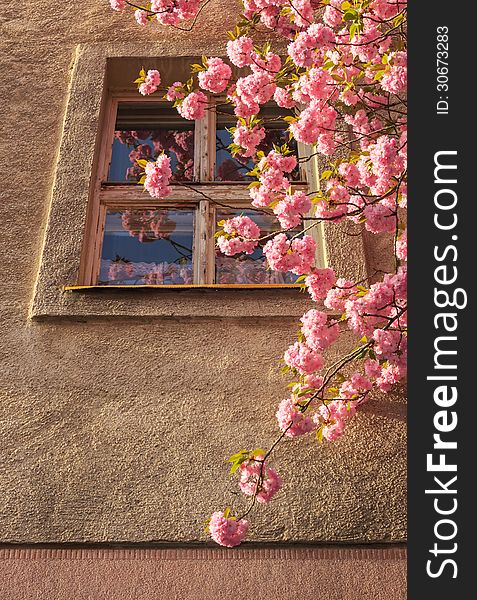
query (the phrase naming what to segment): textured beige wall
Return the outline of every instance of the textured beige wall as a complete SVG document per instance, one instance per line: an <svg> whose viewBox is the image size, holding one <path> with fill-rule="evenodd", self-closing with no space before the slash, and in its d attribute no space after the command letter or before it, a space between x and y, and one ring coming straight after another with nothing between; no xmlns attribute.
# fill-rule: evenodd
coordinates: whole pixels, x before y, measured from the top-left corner
<svg viewBox="0 0 477 600"><path fill-rule="evenodd" d="M277 361L294 336L297 318L279 319L229 317L226 309L212 318L61 318L38 322L28 320L47 219L73 54L78 43L126 43L134 37L139 44L159 43L176 46L183 53L199 47L196 31L180 37L156 28L141 30L130 20L109 10L106 1L52 4L43 0L28 3L20 12L13 0L4 0L0 14L2 47L0 119L3 166L0 172L2 258L0 296L2 319L1 325L0 480L0 539L5 542L108 541L194 541L203 538L201 522L214 510L232 502L242 505L234 483L228 479L223 459L238 448L270 443L276 434L274 412L287 383L279 374ZM285 489L271 506L255 513L251 535L254 540L333 541L396 541L405 538L405 407L400 396L373 399L349 427L348 434L335 444L318 447L312 440L284 443L274 459L285 480ZM203 47L222 37L226 18L223 0L212 1L213 17L199 23Z"/></svg>

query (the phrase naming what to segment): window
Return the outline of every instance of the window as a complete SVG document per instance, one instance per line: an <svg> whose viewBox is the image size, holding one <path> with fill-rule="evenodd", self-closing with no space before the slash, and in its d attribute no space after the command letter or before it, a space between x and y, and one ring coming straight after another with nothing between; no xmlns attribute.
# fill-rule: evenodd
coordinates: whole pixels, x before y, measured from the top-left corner
<svg viewBox="0 0 477 600"><path fill-rule="evenodd" d="M232 156L228 148L233 136L228 129L237 123L231 106L218 98L204 120L193 122L182 119L171 103L150 98L119 96L110 98L110 105L101 143L102 164L98 166L98 191L92 205L86 239L81 284L105 286L183 286L200 285L223 286L234 285L253 286L294 285L297 278L295 274L273 272L268 269L262 249L267 240L262 241L252 255L224 256L216 246L214 237L218 221L242 214L252 217L260 227L264 236L280 228L274 215L256 211L250 205L248 185L251 179L247 174L253 164L250 160ZM171 158L173 194L162 200L152 199L138 184L141 172L136 159L154 159L163 151ZM263 106L260 114L267 132L259 148L267 153L273 146L287 141L286 125L277 118L279 109L273 106ZM294 185L305 186L305 171L297 167L291 175ZM296 144L290 147L298 156L301 150Z"/></svg>
<svg viewBox="0 0 477 600"><path fill-rule="evenodd" d="M164 285L145 289L135 284L129 293L117 285L97 286L101 274L100 265L107 211L154 210L193 207L195 218L201 210L202 216L210 214L211 204L200 205L201 198L187 187L175 185L171 204L164 207L156 207L135 183L108 181L118 107L122 102L136 103L145 106L150 99L140 99L130 77L144 65L162 70L164 81L183 80L196 56L183 53L183 43L162 45L158 56L158 46L152 44L116 43L79 45L75 56L48 210L48 215L29 316L36 320L61 318L118 317L220 317L262 317L266 315L297 318L309 308L307 299L293 289L283 290L278 301L274 290L263 289L258 302L256 294L225 284L206 284L207 289L188 288L177 294L177 286ZM330 227L325 224L314 230L318 247L317 265L323 267L329 265L339 269L347 279L359 281L367 276L365 245L358 226L344 224ZM224 204L241 203L239 209L249 209L250 205L246 181L213 182L205 160L201 181L185 182L212 195ZM304 164L310 191L319 189L319 170L327 168L314 156ZM215 159L215 145L196 136L196 129L207 130L209 121L194 126L194 157L207 153ZM206 272L210 282L216 269L213 245L212 251ZM194 39L194 49L200 54L211 54L211 47L198 47ZM204 239L195 235L194 240L205 251ZM152 290L164 290L159 302ZM203 220L194 220L194 233L198 229ZM218 298L214 287L225 285ZM199 168L196 162L193 167L195 177ZM214 209L227 207L215 205Z"/></svg>

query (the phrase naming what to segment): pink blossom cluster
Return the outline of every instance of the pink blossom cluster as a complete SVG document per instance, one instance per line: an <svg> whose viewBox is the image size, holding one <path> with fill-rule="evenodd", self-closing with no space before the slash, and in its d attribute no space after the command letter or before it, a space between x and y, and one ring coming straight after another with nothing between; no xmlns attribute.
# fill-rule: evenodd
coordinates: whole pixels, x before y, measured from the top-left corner
<svg viewBox="0 0 477 600"><path fill-rule="evenodd" d="M372 13L379 19L387 20L396 16L405 6L408 0L374 0L371 6Z"/></svg>
<svg viewBox="0 0 477 600"><path fill-rule="evenodd" d="M160 73L156 70L148 70L145 78L144 82L139 85L139 92L143 95L149 95L157 91L157 89L160 84L161 80Z"/></svg>
<svg viewBox="0 0 477 600"><path fill-rule="evenodd" d="M275 75L279 72L282 66L280 57L276 54L272 52L268 52L262 57L254 51L251 56L252 58L252 62L250 65L252 72L257 73L261 73L267 75L271 81L274 80Z"/></svg>
<svg viewBox="0 0 477 600"><path fill-rule="evenodd" d="M284 155L276 150L272 150L260 160L257 166L261 170L271 169L285 173L290 173L297 167L297 158L293 155Z"/></svg>
<svg viewBox="0 0 477 600"><path fill-rule="evenodd" d="M248 532L249 524L247 520L243 519L238 520L233 517L226 517L223 511L215 511L212 515L208 525L211 537L217 544L227 547L234 547L239 545L243 540Z"/></svg>
<svg viewBox="0 0 477 600"><path fill-rule="evenodd" d="M335 40L335 34L331 28L320 23L314 23L309 26L307 30L299 33L293 42L288 45L288 53L295 64L301 67L309 67L322 61L323 53L333 47Z"/></svg>
<svg viewBox="0 0 477 600"><path fill-rule="evenodd" d="M113 10L120 11L124 10L124 9L126 5L126 1L124 0L110 0L110 5Z"/></svg>
<svg viewBox="0 0 477 600"><path fill-rule="evenodd" d="M276 215L280 224L283 229L291 229L299 225L302 219L309 211L312 205L310 198L303 191L297 191L292 194L285 194L273 209L274 214Z"/></svg>
<svg viewBox="0 0 477 600"><path fill-rule="evenodd" d="M342 4L341 0L330 0L329 4L326 8L323 17L323 21L330 27L335 27L342 24L342 17L341 4Z"/></svg>
<svg viewBox="0 0 477 600"><path fill-rule="evenodd" d="M280 34L286 37L292 37L297 28L295 24L291 22L290 18L280 14L285 2L282 0L243 0L244 9L243 13L245 17L251 18L256 14L259 18L261 23L267 28L275 30ZM297 0L300 6L304 0ZM297 19L302 19L298 14ZM287 3L289 7L291 5ZM310 0L305 1L310 2Z"/></svg>
<svg viewBox="0 0 477 600"><path fill-rule="evenodd" d="M395 275L386 274L383 280L372 285L364 295L350 296L344 305L349 327L360 336L370 336L376 328L382 327L391 320L398 317L406 304L407 288L406 283L407 268L402 266Z"/></svg>
<svg viewBox="0 0 477 600"><path fill-rule="evenodd" d="M398 94L406 91L407 85L407 66L403 65L392 65L389 70L385 72L381 80L381 86L384 90L394 94Z"/></svg>
<svg viewBox="0 0 477 600"><path fill-rule="evenodd" d="M404 133L399 140L387 135L379 136L375 141L366 145L366 154L361 155L356 163L342 162L338 168L339 177L331 177L326 184L326 197L322 197L316 204L315 216L320 219L338 222L346 218L358 223L364 221L365 228L372 233L395 233L397 224L397 207L405 202L406 187L402 182L407 164L406 159L407 142ZM399 200L398 189L401 195Z"/></svg>
<svg viewBox="0 0 477 600"><path fill-rule="evenodd" d="M199 86L203 89L213 93L220 93L224 91L227 86L232 73L230 66L225 63L220 57L207 58L207 70L198 73Z"/></svg>
<svg viewBox="0 0 477 600"><path fill-rule="evenodd" d="M230 219L226 220L223 227L225 232L232 235L237 235L246 239L257 240L260 235L260 229L248 216L238 216Z"/></svg>
<svg viewBox="0 0 477 600"><path fill-rule="evenodd" d="M233 134L233 142L242 148L240 154L245 157L254 157L256 153L256 148L265 137L265 129L257 125L251 128L245 125L238 123Z"/></svg>
<svg viewBox="0 0 477 600"><path fill-rule="evenodd" d="M287 437L295 437L303 435L312 431L315 427L315 423L311 417L301 411L294 398L287 398L280 403L276 415L279 428Z"/></svg>
<svg viewBox="0 0 477 600"><path fill-rule="evenodd" d="M289 109L295 107L296 103L292 95L293 90L292 90L291 86L279 87L277 87L274 93L274 100L276 104L280 107Z"/></svg>
<svg viewBox="0 0 477 600"><path fill-rule="evenodd" d="M200 6L201 0L152 0L150 8L151 12L156 13L156 18L159 23L163 25L177 25L182 21L194 18L197 14Z"/></svg>
<svg viewBox="0 0 477 600"><path fill-rule="evenodd" d="M323 351L337 340L340 334L338 323L332 319L329 323L326 313L311 308L301 319L302 325L301 330L305 337L307 345L313 350L317 352Z"/></svg>
<svg viewBox="0 0 477 600"><path fill-rule="evenodd" d="M311 208L311 200L303 191L290 192L290 179L285 175L292 172L297 167L297 158L292 154L284 154L273 150L261 158L257 165L259 186L251 188L250 193L253 205L260 208L274 203L273 212L277 217L282 228L287 229L293 228L300 224L302 217L306 215Z"/></svg>
<svg viewBox="0 0 477 600"><path fill-rule="evenodd" d="M284 360L287 365L302 374L309 375L313 374L324 366L324 357L311 347L306 342L297 342L288 348L284 355Z"/></svg>
<svg viewBox="0 0 477 600"><path fill-rule="evenodd" d="M354 372L350 378L342 383L340 387L339 394L340 398L349 400L354 399L360 396L365 394L371 390L372 386L371 381L365 376L358 372Z"/></svg>
<svg viewBox="0 0 477 600"><path fill-rule="evenodd" d="M143 26L147 25L149 21L148 17L148 13L144 10L138 8L134 13L135 19L138 24Z"/></svg>
<svg viewBox="0 0 477 600"><path fill-rule="evenodd" d="M230 60L234 65L241 68L249 65L252 63L253 41L250 37L242 36L233 40L229 40L227 44L227 53Z"/></svg>
<svg viewBox="0 0 477 600"><path fill-rule="evenodd" d="M352 401L334 400L325 405L321 405L313 417L316 425L322 427L322 434L324 439L331 442L335 441L343 435L347 420L355 414L356 410L356 402Z"/></svg>
<svg viewBox="0 0 477 600"><path fill-rule="evenodd" d="M182 117L188 120L199 120L205 117L205 110L208 104L207 96L203 92L199 91L197 92L193 92L187 95L177 106L177 110Z"/></svg>
<svg viewBox="0 0 477 600"><path fill-rule="evenodd" d="M313 67L300 77L294 85L294 90L292 94L294 100L303 104L310 104L312 101L325 100L331 97L335 90L334 81L328 71L320 68ZM324 105L315 103L315 107L325 106Z"/></svg>
<svg viewBox="0 0 477 600"><path fill-rule="evenodd" d="M146 178L144 183L144 187L153 198L164 198L171 194L171 189L168 185L172 175L172 173L170 166L170 158L164 154L161 154L155 162L149 161L145 167Z"/></svg>
<svg viewBox="0 0 477 600"><path fill-rule="evenodd" d="M343 278L339 278L334 286L328 292L324 301L326 307L332 310L343 312L347 301L350 297L355 295L358 291L352 281Z"/></svg>
<svg viewBox="0 0 477 600"><path fill-rule="evenodd" d="M255 494L258 502L263 503L268 503L279 490L282 486L281 476L264 462L264 455L258 455L241 464L239 468L239 486L242 492L251 496ZM261 481L258 483L261 475Z"/></svg>
<svg viewBox="0 0 477 600"><path fill-rule="evenodd" d="M311 208L311 199L302 191L290 192L291 181L286 175L292 172L297 167L297 158L292 154L284 154L273 150L261 158L256 167L259 173L258 180L260 185L251 188L250 193L252 204L258 208L266 207L273 204L273 210L282 228L287 229L293 228L300 224L302 217L306 215Z"/></svg>
<svg viewBox="0 0 477 600"><path fill-rule="evenodd" d="M290 271L298 275L309 273L312 269L314 265L316 249L316 243L311 236L306 235L301 238L296 238L289 240L285 233L279 233L265 244L263 251L267 259L268 264L272 269L285 272Z"/></svg>
<svg viewBox="0 0 477 600"><path fill-rule="evenodd" d="M184 86L183 82L177 81L172 84L168 89L166 96L167 100L172 102L183 99L185 97Z"/></svg>
<svg viewBox="0 0 477 600"><path fill-rule="evenodd" d="M260 236L260 229L248 216L238 216L227 220L223 223L223 228L226 235L222 235L218 237L217 244L221 252L227 256L232 256L238 253L243 252L251 255L258 244L258 240Z"/></svg>
<svg viewBox="0 0 477 600"><path fill-rule="evenodd" d="M310 295L313 300L317 301L326 297L328 293L335 284L336 282L336 276L332 268L326 268L320 269L316 268L306 277L305 284Z"/></svg>
<svg viewBox="0 0 477 600"><path fill-rule="evenodd" d="M337 112L332 106L312 100L307 108L302 111L297 121L291 124L289 128L296 140L308 145L313 144L317 144L317 148L319 152L327 156L331 155L334 151L336 146L333 133L337 116Z"/></svg>
<svg viewBox="0 0 477 600"><path fill-rule="evenodd" d="M253 72L249 75L239 78L236 83L234 94L231 99L235 106L235 115L246 118L258 113L261 105L271 100L276 89L276 85L271 78L269 73L260 68L260 72Z"/></svg>

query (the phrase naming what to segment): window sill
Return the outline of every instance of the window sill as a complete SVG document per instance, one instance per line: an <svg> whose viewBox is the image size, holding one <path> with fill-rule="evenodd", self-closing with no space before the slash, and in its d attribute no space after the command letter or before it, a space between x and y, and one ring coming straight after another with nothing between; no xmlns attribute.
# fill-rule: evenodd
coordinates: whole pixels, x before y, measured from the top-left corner
<svg viewBox="0 0 477 600"><path fill-rule="evenodd" d="M84 285L64 286L62 290L70 292L120 291L147 290L199 290L203 289L218 290L237 290L241 289L246 290L292 289L301 289L300 284L205 284L189 284L159 285L145 284L143 285Z"/></svg>
<svg viewBox="0 0 477 600"><path fill-rule="evenodd" d="M238 284L234 285L197 285L162 285L102 286L72 285L57 287L51 284L41 295L37 294L30 313L30 318L37 321L61 318L86 320L90 318L159 318L220 320L235 319L248 319L257 320L275 318L297 320L314 305L307 294L300 293L300 286L295 284L279 284L264 286Z"/></svg>

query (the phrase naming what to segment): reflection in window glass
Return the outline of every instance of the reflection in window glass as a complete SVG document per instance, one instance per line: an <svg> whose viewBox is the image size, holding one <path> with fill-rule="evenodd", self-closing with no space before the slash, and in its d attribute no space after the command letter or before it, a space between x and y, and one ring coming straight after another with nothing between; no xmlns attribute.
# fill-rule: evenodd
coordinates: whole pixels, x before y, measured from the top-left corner
<svg viewBox="0 0 477 600"><path fill-rule="evenodd" d="M215 283L219 284L294 284L298 276L290 272L285 273L268 270L267 262L262 250L267 240L262 240L252 254L238 254L232 257L225 256L216 248ZM261 229L261 237L265 237L270 233L281 229L273 216L248 210L234 209L216 211L217 221L241 215L250 217ZM289 238L302 230L299 228L295 231L286 232Z"/></svg>
<svg viewBox="0 0 477 600"><path fill-rule="evenodd" d="M254 163L250 158L246 158L239 155L233 156L228 149L229 144L233 141L233 135L226 130L236 126L237 120L233 113L233 108L229 105L221 105L217 107L216 128L216 158L215 181L248 181L252 179L246 175L254 167ZM257 148L266 154L273 149L273 145L281 146L286 143L291 151L298 157L297 146L293 138L290 142L287 130L287 125L279 117L289 112L278 107L265 105L258 116L263 119L266 132L265 137ZM290 175L292 181L298 181L300 177L298 166Z"/></svg>
<svg viewBox="0 0 477 600"><path fill-rule="evenodd" d="M99 279L98 284L107 285L128 285L151 284L160 285L191 284L193 276L192 268L194 211L190 209L124 210L109 209L106 218Z"/></svg>
<svg viewBox="0 0 477 600"><path fill-rule="evenodd" d="M137 166L135 161L141 159L154 160L164 151L171 159L171 167L173 174L172 181L189 181L193 180L194 138L194 123L181 118L170 103L156 103L119 103L112 150L112 156L108 178L108 182L138 182L142 169Z"/></svg>

